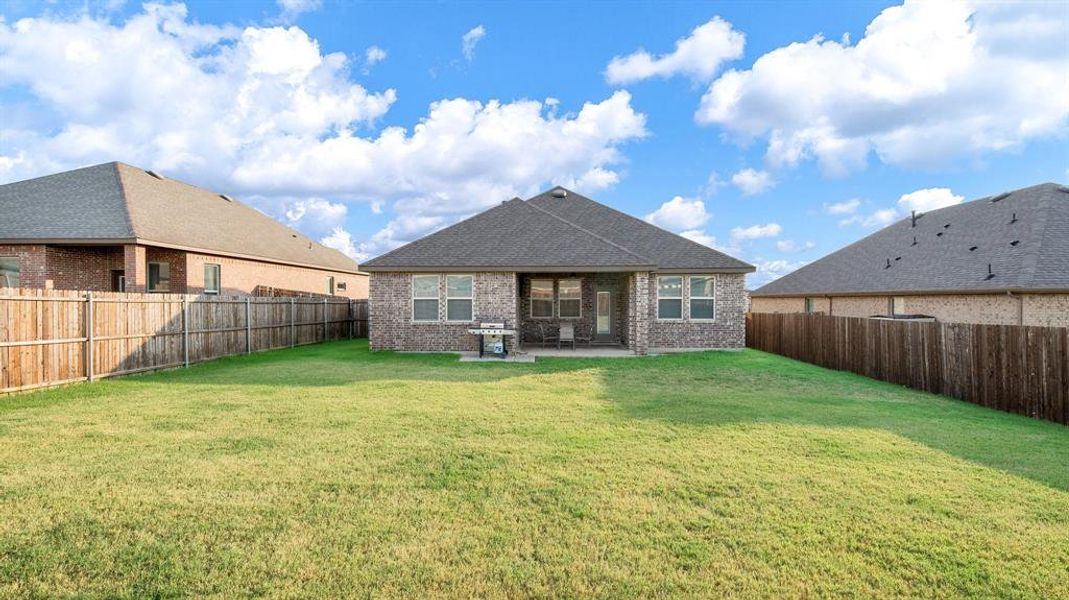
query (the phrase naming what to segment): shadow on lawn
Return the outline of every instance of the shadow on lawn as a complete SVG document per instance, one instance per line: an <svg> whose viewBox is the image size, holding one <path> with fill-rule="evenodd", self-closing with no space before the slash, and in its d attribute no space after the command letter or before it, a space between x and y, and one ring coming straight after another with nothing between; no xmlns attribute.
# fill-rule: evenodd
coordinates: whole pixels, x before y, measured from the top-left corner
<svg viewBox="0 0 1069 600"><path fill-rule="evenodd" d="M843 372L833 371L762 352L685 354L637 359L541 359L535 364L459 363L455 355L370 353L365 342L339 342L218 360L194 368L123 379L122 386L161 383L196 386L247 385L301 388L344 385L362 382L418 381L494 384L529 375L590 371L598 378L604 397L622 418L660 421L694 427L758 424L783 424L837 428L862 428L889 432L974 463L1016 474L1062 490L1069 490L1069 466L1059 470L1069 452L1069 428L968 404ZM83 386L75 397L91 394L93 386Z"/></svg>

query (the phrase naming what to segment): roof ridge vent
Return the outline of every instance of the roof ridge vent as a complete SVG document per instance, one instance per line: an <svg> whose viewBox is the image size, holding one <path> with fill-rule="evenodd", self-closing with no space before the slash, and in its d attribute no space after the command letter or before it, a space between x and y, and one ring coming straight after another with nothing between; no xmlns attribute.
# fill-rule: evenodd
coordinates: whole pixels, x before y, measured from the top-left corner
<svg viewBox="0 0 1069 600"><path fill-rule="evenodd" d="M152 170L146 170L145 172L149 175L160 180L164 180L166 178L157 172Z"/></svg>
<svg viewBox="0 0 1069 600"><path fill-rule="evenodd" d="M552 196L556 198L567 198L567 191L562 188L558 187L552 191Z"/></svg>
<svg viewBox="0 0 1069 600"><path fill-rule="evenodd" d="M219 194L219 197L228 202L234 202L233 198L226 194Z"/></svg>
<svg viewBox="0 0 1069 600"><path fill-rule="evenodd" d="M990 201L992 203L996 203L1006 198L1011 195L1011 192L1005 192L992 197Z"/></svg>

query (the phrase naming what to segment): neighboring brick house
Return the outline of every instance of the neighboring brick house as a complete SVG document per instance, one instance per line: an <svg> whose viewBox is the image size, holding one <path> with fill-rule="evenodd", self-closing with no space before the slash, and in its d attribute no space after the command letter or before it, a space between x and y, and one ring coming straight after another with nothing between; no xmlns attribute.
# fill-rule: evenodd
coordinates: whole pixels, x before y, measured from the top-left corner
<svg viewBox="0 0 1069 600"><path fill-rule="evenodd" d="M248 295L265 288L357 298L367 298L367 277L351 259L306 237L262 213L231 198L122 163L112 162L0 186L0 286L100 291L160 292L202 294Z"/></svg>
<svg viewBox="0 0 1069 600"><path fill-rule="evenodd" d="M410 351L472 351L479 341L467 331L473 323L503 321L520 332L520 343L539 343L544 332L557 331L562 323L574 323L577 336L590 338L592 344L623 346L639 354L689 349L734 349L744 347L745 274L755 271L753 266L608 207L560 187L525 200L515 198L361 265L370 275L371 348ZM506 338L513 351L518 340Z"/></svg>
<svg viewBox="0 0 1069 600"><path fill-rule="evenodd" d="M760 288L751 293L752 312L812 312L851 317L922 315L949 322L1069 327L1069 187L1047 183L911 216Z"/></svg>

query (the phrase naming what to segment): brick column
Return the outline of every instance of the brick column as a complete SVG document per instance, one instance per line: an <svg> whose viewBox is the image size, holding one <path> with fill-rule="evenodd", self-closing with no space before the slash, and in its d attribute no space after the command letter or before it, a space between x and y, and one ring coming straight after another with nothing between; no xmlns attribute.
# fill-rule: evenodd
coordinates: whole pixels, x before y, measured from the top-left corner
<svg viewBox="0 0 1069 600"><path fill-rule="evenodd" d="M643 355L647 354L649 349L649 335L650 315L649 304L650 300L649 285L650 274L646 272L634 272L629 279L630 288L629 293L629 346L636 354Z"/></svg>
<svg viewBox="0 0 1069 600"><path fill-rule="evenodd" d="M136 245L124 245L124 273L126 285L125 291L130 292L145 292L147 289L147 267L145 247Z"/></svg>

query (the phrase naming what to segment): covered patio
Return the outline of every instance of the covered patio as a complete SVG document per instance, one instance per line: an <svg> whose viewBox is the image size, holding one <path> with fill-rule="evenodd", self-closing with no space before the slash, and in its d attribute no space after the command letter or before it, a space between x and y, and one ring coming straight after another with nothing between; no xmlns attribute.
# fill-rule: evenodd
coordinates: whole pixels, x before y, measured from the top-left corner
<svg viewBox="0 0 1069 600"><path fill-rule="evenodd" d="M631 342L634 338L632 330L634 308L632 298L633 272L550 272L518 274L518 327L520 351L538 356L575 356L580 354L590 356L623 356L635 354Z"/></svg>

